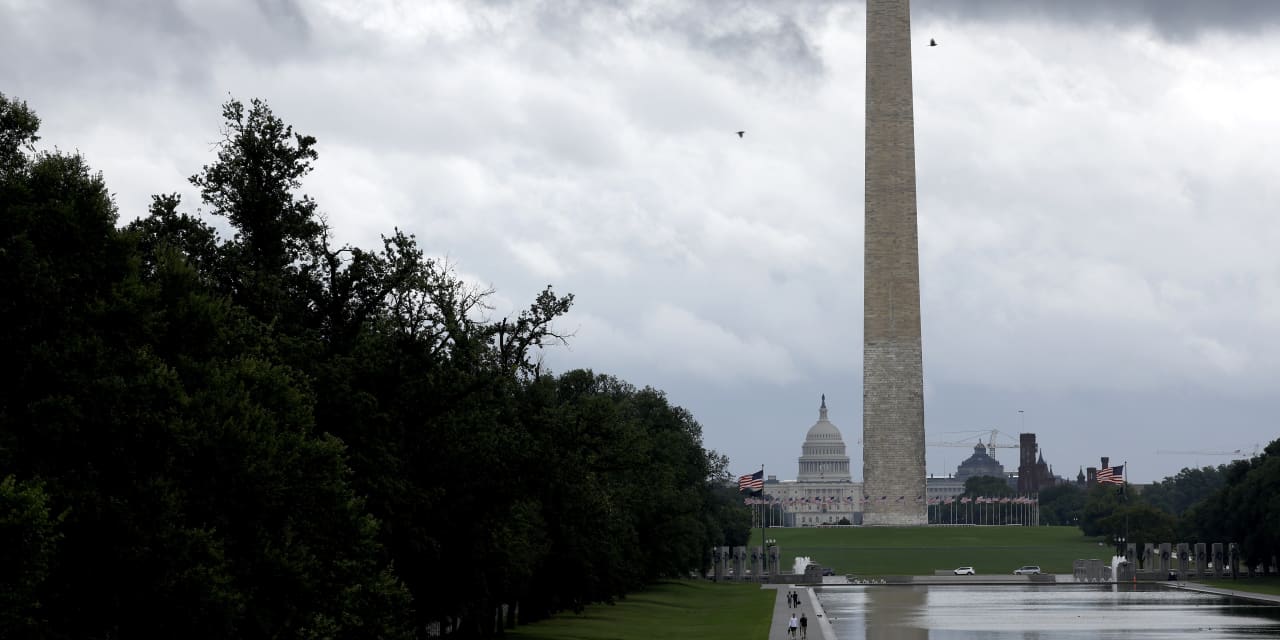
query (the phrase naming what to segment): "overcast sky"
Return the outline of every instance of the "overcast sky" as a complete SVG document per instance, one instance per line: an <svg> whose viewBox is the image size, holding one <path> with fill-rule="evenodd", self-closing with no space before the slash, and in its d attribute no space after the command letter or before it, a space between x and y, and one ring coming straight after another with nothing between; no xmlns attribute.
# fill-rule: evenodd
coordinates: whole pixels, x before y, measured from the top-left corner
<svg viewBox="0 0 1280 640"><path fill-rule="evenodd" d="M318 137L320 160L307 184L341 242L370 247L396 226L416 234L429 254L449 258L466 278L496 288L496 315L524 308L547 283L577 299L561 327L575 333L568 347L548 351L545 362L556 371L585 367L664 390L703 424L706 445L730 456L735 474L755 469L794 479L803 439L824 393L860 478L863 200L864 5L857 2L655 0L651 2L141 1L0 0L0 92L27 101L43 119L43 144L82 152L105 176L125 222L144 213L151 194L178 191L198 207L185 179L213 159L221 101L261 97L298 130ZM1280 436L1280 47L1280 2L1142 0L913 2L914 73L927 437L932 442L971 442L978 431L1034 432L1056 473L1072 476L1104 455L1128 464L1131 481L1155 481L1188 466L1218 464ZM946 475L971 453L971 447L929 447L928 472ZM1010 447L997 456L1012 471L1018 452Z"/></svg>

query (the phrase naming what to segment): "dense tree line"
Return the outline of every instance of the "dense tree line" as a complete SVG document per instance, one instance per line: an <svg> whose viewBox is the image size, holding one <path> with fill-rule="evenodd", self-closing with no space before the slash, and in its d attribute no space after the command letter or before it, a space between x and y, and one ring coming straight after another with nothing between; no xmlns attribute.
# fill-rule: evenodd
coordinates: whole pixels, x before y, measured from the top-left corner
<svg viewBox="0 0 1280 640"><path fill-rule="evenodd" d="M1236 542L1248 567L1270 569L1280 546L1280 439L1271 443L1258 457L1215 467L1189 468L1137 491L1127 486L1103 484L1082 488L1070 484L1041 492L1042 524L1077 524L1085 535L1101 537L1111 541L1122 535L1130 542L1143 543L1184 542L1193 543Z"/></svg>
<svg viewBox="0 0 1280 640"><path fill-rule="evenodd" d="M658 578L700 570L709 546L745 537L748 514L728 482L727 459L703 447L698 422L658 392L585 370L553 375L539 365L538 350L563 338L553 326L574 301L547 288L515 317L488 319L488 291L466 285L444 264L425 257L414 237L395 230L375 249L335 245L316 204L299 189L317 156L314 138L296 133L261 102L227 102L216 158L192 177L207 213L224 218L235 235L225 239L174 194L155 196L147 214L122 227L105 182L79 155L36 150L39 120L25 104L0 96L0 350L5 378L0 386L0 636L43 638L173 637L200 638L411 638L430 631L486 637L509 625L625 595Z"/></svg>

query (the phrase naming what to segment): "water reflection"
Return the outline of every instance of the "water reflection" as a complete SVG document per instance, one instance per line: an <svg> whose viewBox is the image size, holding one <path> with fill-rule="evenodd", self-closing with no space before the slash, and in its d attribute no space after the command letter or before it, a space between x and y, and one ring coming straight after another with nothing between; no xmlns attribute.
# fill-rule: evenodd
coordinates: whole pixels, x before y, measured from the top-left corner
<svg viewBox="0 0 1280 640"><path fill-rule="evenodd" d="M926 640L929 636L928 629L919 626L914 617L925 607L928 594L927 590L909 587L903 588L885 588L867 588L865 602L865 621L866 637L875 638L890 638L906 640Z"/></svg>
<svg viewBox="0 0 1280 640"><path fill-rule="evenodd" d="M1280 636L1280 606L1140 584L1120 587L1098 585L952 586L898 586L825 588L818 594L839 640L1004 640L1008 639L1045 640L1099 638L1126 640L1187 637L1232 639Z"/></svg>

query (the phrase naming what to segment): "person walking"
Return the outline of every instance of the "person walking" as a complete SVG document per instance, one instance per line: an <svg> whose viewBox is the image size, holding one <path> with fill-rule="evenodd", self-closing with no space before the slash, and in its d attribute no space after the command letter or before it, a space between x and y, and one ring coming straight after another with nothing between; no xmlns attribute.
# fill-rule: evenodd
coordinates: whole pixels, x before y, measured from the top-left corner
<svg viewBox="0 0 1280 640"><path fill-rule="evenodd" d="M788 626L788 636L793 639L796 638L798 627L798 621L795 614L793 613L789 621Z"/></svg>
<svg viewBox="0 0 1280 640"><path fill-rule="evenodd" d="M805 614L801 612L801 616L799 620L799 628L800 638L803 639L807 638L807 618Z"/></svg>

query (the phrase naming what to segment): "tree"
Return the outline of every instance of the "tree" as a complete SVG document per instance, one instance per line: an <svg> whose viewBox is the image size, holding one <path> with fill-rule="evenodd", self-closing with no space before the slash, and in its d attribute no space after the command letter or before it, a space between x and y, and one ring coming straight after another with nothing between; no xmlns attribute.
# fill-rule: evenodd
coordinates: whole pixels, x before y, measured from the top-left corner
<svg viewBox="0 0 1280 640"><path fill-rule="evenodd" d="M1085 498L1085 502L1080 514L1079 526L1085 536L1098 536L1109 535L1113 531L1102 521L1113 515L1127 497L1123 485L1104 484L1100 483L1088 488Z"/></svg>
<svg viewBox="0 0 1280 640"><path fill-rule="evenodd" d="M974 497L1001 497L1012 496L1014 492L1003 478L988 476L973 476L965 480L963 495Z"/></svg>
<svg viewBox="0 0 1280 640"><path fill-rule="evenodd" d="M1123 503L1113 510L1110 515L1100 519L1097 524L1099 535L1106 535L1111 542L1123 535L1127 541L1138 544L1172 542L1175 538L1175 518L1166 512L1146 503Z"/></svg>
<svg viewBox="0 0 1280 640"><path fill-rule="evenodd" d="M1189 510L1181 523L1183 530L1196 540L1206 542L1234 541L1238 543L1247 566L1270 566L1274 560L1276 548L1280 547L1280 439L1269 444L1260 455L1247 461L1238 461L1227 467L1224 474L1225 486L1208 499L1200 502Z"/></svg>
<svg viewBox="0 0 1280 640"><path fill-rule="evenodd" d="M315 137L295 133L263 103L255 98L247 108L234 98L223 105L223 138L218 145L218 160L190 178L214 214L226 217L237 232L233 242L225 247L226 260L223 286L233 299L268 324L289 323L281 329L295 330L304 324L305 307L300 307L316 262L325 229L317 214L315 201L295 193L317 157Z"/></svg>
<svg viewBox="0 0 1280 640"><path fill-rule="evenodd" d="M1075 526L1079 523L1085 503L1086 492L1075 484L1063 483L1041 490L1039 494L1039 510L1041 523L1050 526Z"/></svg>
<svg viewBox="0 0 1280 640"><path fill-rule="evenodd" d="M435 631L489 637L507 625L618 598L657 579L704 569L710 546L746 543L749 514L729 481L727 459L703 447L700 425L660 391L585 370L553 375L542 368L537 350L568 338L554 326L574 300L547 287L521 313L491 321L487 290L468 285L445 263L425 258L414 237L396 230L375 250L331 245L315 203L298 189L317 157L314 138L295 133L260 102L227 102L217 159L192 178L212 214L226 216L236 234L224 240L174 194L155 196L147 215L121 229L107 187L79 156L34 151L38 121L25 105L0 97L0 313L5 382L0 388L0 483L0 607L5 635L59 637L409 637Z"/></svg>
<svg viewBox="0 0 1280 640"><path fill-rule="evenodd" d="M46 623L39 632L56 637L138 636L219 637L407 636L405 592L391 574L377 543L377 527L351 489L342 443L313 431L310 393L299 373L274 359L275 341L265 327L208 285L222 265L207 252L212 243L207 229L175 215L176 199L158 199L151 219L121 231L107 188L79 156L33 151L6 143L0 202L0 306L8 330L0 333L0 351L13 378L0 387L0 465L16 479L4 492L18 506L10 518L37 537L15 548L32 550L34 563L4 576L6 593L37 600ZM34 140L34 131L9 128L0 140ZM33 604L14 601L6 605L9 614L24 609L29 620ZM0 113L13 114L13 104L0 98ZM23 127L32 119L5 117Z"/></svg>
<svg viewBox="0 0 1280 640"><path fill-rule="evenodd" d="M1209 498L1225 486L1226 464L1215 467L1204 467L1200 469L1184 468L1176 475L1152 484L1143 491L1143 499L1151 505L1161 509L1174 516L1180 516L1198 503Z"/></svg>
<svg viewBox="0 0 1280 640"><path fill-rule="evenodd" d="M0 480L0 629L6 630L6 636L35 635L49 623L41 605L41 595L49 590L47 582L61 536L58 530L59 518L51 513L48 497L41 482L19 482L11 475Z"/></svg>

